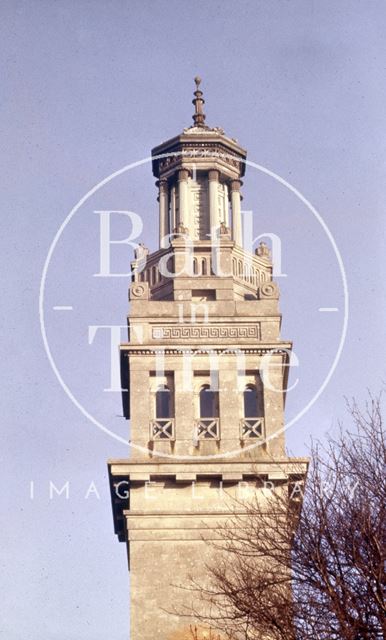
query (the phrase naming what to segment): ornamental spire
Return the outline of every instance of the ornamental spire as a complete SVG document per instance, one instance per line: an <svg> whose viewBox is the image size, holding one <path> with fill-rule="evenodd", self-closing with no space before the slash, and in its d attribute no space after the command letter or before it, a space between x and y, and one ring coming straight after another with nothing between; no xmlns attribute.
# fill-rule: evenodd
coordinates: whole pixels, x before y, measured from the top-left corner
<svg viewBox="0 0 386 640"><path fill-rule="evenodd" d="M195 97L192 102L195 106L195 112L193 116L194 126L201 127L206 127L205 122L206 117L203 111L203 106L205 102L203 98L203 93L199 87L201 83L201 79L198 75L194 79L196 86L196 90L194 93Z"/></svg>

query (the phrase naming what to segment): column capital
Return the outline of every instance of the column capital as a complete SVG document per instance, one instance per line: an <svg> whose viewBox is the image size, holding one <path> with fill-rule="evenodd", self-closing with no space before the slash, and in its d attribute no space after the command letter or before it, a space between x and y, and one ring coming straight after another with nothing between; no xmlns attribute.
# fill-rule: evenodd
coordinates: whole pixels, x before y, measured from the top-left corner
<svg viewBox="0 0 386 640"><path fill-rule="evenodd" d="M219 181L219 176L220 174L218 170L212 169L213 170L209 170L208 175L209 181Z"/></svg>
<svg viewBox="0 0 386 640"><path fill-rule="evenodd" d="M168 191L168 180L165 178L161 178L161 179L157 181L156 185L159 189L161 193L162 192L164 193Z"/></svg>
<svg viewBox="0 0 386 640"><path fill-rule="evenodd" d="M241 180L235 179L237 180L231 180L230 184L231 190L232 191L239 191L243 183Z"/></svg>
<svg viewBox="0 0 386 640"><path fill-rule="evenodd" d="M188 179L189 173L188 169L180 169L178 172L178 179L179 181L183 181Z"/></svg>

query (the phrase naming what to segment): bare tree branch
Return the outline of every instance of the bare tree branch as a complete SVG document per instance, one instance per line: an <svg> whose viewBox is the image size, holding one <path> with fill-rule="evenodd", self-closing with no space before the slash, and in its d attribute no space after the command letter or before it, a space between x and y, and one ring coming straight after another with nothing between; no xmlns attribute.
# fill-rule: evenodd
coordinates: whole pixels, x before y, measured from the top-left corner
<svg viewBox="0 0 386 640"><path fill-rule="evenodd" d="M298 495L294 499L288 481L278 482L268 499L260 491L252 501L237 503L227 523L221 528L219 542L213 543L214 561L208 568L209 582L205 587L192 581L191 586L199 595L204 607L189 614L230 640L386 640L385 574L386 510L386 442L381 409L382 396L374 397L370 394L363 411L354 400L347 403L353 426L345 431L341 425L337 438L329 437L325 445L312 444L311 461L302 506Z"/></svg>

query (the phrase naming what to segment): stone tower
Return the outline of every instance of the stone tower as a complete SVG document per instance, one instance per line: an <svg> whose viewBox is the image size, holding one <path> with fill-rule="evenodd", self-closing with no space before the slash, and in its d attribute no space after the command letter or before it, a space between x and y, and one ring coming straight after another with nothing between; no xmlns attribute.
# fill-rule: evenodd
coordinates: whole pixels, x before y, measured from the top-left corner
<svg viewBox="0 0 386 640"><path fill-rule="evenodd" d="M189 620L177 614L191 604L192 592L183 589L190 577L205 581L205 562L212 549L204 540L214 538L218 523L229 517L228 496L262 479L284 484L300 471L292 459L286 458L283 433L285 393L291 344L281 340L278 285L272 281L272 265L268 247L262 242L253 255L243 249L240 191L245 170L246 151L220 129L206 126L200 79L196 78L194 125L152 150L152 166L159 193L159 249L151 254L140 244L132 264L133 280L129 290L128 342L121 345L121 362L124 414L130 421L130 458L108 461L115 528L119 540L126 543L129 561L131 640L189 640Z"/></svg>

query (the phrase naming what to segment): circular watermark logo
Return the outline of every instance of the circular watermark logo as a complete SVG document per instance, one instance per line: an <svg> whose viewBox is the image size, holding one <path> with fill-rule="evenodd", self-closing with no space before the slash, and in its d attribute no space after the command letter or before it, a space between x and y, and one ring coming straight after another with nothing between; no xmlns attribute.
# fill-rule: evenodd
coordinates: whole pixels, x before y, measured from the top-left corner
<svg viewBox="0 0 386 640"><path fill-rule="evenodd" d="M131 299L146 299L154 289L159 303L165 298L160 290L164 282L178 276L166 258L170 241L177 238L186 242L183 248L188 260L186 269L190 278L197 278L196 301L201 307L201 317L179 317L179 326L191 329L185 335L194 337L196 325L213 327L213 320L202 309L211 304L210 292L201 290L199 282L201 276L227 276L220 269L221 240L231 240L229 220L223 219L218 240L211 242L215 247L209 273L206 265L194 261L194 240L182 223L161 240L161 250L149 253L143 241L155 241L154 230L158 223L147 187L148 178L134 173L158 159L173 159L182 153L167 153L128 164L105 178L87 192L71 210L57 231L46 257L40 285L39 308L41 333L49 362L62 388L73 403L96 427L123 444L160 457L197 460L231 457L267 443L301 419L320 397L333 375L343 349L348 324L348 287L343 261L333 235L319 212L301 192L278 174L257 163L236 158L281 189L281 206L296 211L296 225L291 228L269 230L254 237L256 218L252 210L242 211L244 251L234 257L235 278L260 293L254 297L268 300L277 297L277 280L296 281L291 293L297 308L290 311L307 329L304 334L306 344L314 349L303 377L307 384L300 383L301 361L285 341L267 346L252 322L246 329L257 347L261 346L259 379L265 388L271 384L268 372L272 355L281 354L288 366L297 366L297 381L285 391L298 394L293 413L284 424L279 414L276 429L264 430L264 413L269 415L269 406L240 418L241 425L235 425L235 438L240 444L229 450L203 455L198 451L190 455L155 449L156 442L175 442L177 427L171 409L175 402L168 395L174 392L173 381L169 385L163 362L165 349L158 344L164 336L173 337L167 322L152 328L153 347L149 346L149 336L139 335L140 319L136 319L136 335L132 334L123 352L135 343L137 355L152 347L158 364L152 368L160 385L154 387L143 376L131 397L144 406L144 431L150 432L148 445L130 439L123 432L128 423L116 414L120 394L131 393L121 386L121 373L117 347L127 326L122 324L124 291L131 282ZM220 416L218 408L210 411L207 407L192 428L193 447L199 447L200 441L220 440ZM175 334L174 347L181 357L190 359L187 392L199 402L200 389L193 386L191 355L198 345L177 346L181 331ZM216 381L219 362L211 367L209 384L200 385L207 392L202 405L218 404ZM214 334L221 347L221 336L230 336L237 342L238 333L225 332L217 321ZM289 263L284 274L282 237L287 237ZM224 351L241 357L248 347L233 345ZM244 365L238 361L237 369L244 369L245 391L253 391ZM209 355L213 352L213 341L201 346L201 353ZM339 299L339 305L325 303L334 282L333 299ZM291 219L291 213L286 213L274 221L276 226ZM260 240L260 244L255 252L262 270L255 269L253 251ZM128 246L136 257L128 270ZM326 332L324 320L334 316L334 324ZM243 403L259 402L252 392ZM127 360L123 359L123 378L127 378ZM195 225L202 225L199 209ZM313 387L308 384L312 370L314 379ZM167 204L168 214L173 215L171 202ZM130 197L136 206L126 207ZM282 396L285 389L273 389ZM130 182L126 177L134 175L135 180ZM273 265L268 266L271 252ZM322 355L315 351L316 343ZM240 273L240 256L243 261Z"/></svg>

